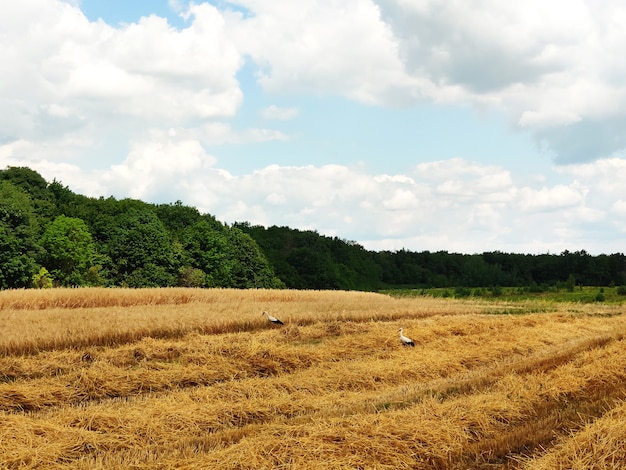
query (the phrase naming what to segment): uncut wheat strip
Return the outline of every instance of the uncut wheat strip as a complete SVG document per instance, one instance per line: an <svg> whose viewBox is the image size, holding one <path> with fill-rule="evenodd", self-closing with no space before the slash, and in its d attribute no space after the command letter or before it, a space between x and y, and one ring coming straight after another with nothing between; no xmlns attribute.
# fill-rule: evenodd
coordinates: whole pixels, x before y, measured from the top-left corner
<svg viewBox="0 0 626 470"><path fill-rule="evenodd" d="M0 310L32 310L56 308L71 309L77 309L95 307L122 307L144 305L177 304L187 303L200 299L207 301L213 298L218 298L219 293L216 289L211 291L212 296L207 296L202 290L187 288L155 288L133 289L90 287L83 288L60 288L40 290L30 289L5 290L0 292Z"/></svg>
<svg viewBox="0 0 626 470"><path fill-rule="evenodd" d="M0 356L12 355L31 354L44 350L93 345L113 345L131 342L145 336L168 338L179 337L193 331L208 334L259 330L268 326L259 316L259 312L268 308L268 301L249 295L248 302L236 296L223 295L220 301L160 305L141 305L122 307L99 307L76 309L49 308L45 310L0 310L0 324L2 328L0 339ZM281 302L275 310L285 321L298 325L312 324L319 321L390 321L401 318L419 318L434 315L452 315L481 310L479 305L472 303L450 303L425 299L413 300L400 300L378 294L374 297L345 292L340 293L320 292L315 295L310 292L308 301Z"/></svg>
<svg viewBox="0 0 626 470"><path fill-rule="evenodd" d="M370 292L350 291L339 291L252 289L238 289L218 288L208 289L186 288L148 288L136 289L87 287L85 288L60 288L43 290L25 289L0 291L0 310L35 310L55 308L75 309L105 307L123 307L148 305L181 304L196 302L208 304L250 304L279 306L298 303L316 307L312 309L317 311L320 302L336 306L344 306L350 309L354 304L380 306L394 304L415 304L416 298L397 299L387 295ZM437 299L430 297L419 297L420 304L430 304L439 310L442 304L453 305L473 305L474 301L451 299Z"/></svg>
<svg viewBox="0 0 626 470"><path fill-rule="evenodd" d="M83 288L59 288L43 290L29 289L21 289L0 291L0 310L32 310L56 308L73 309L103 307L124 307L146 305L177 304L199 301L205 303L231 302L263 297L274 299L290 299L294 296L285 292L282 296L271 291L259 290L253 295L244 290L232 289L163 288L143 288L139 289L117 288L87 287Z"/></svg>
<svg viewBox="0 0 626 470"><path fill-rule="evenodd" d="M33 354L41 351L68 348L76 348L101 345L108 346L136 341L146 336L161 338L176 338L193 331L250 330L264 325L257 316L247 315L210 309L204 304L193 303L184 305L146 306L119 308L94 308L77 310L53 309L42 311L10 311L0 312L3 328L3 334L0 340L0 355L7 356L12 355Z"/></svg>

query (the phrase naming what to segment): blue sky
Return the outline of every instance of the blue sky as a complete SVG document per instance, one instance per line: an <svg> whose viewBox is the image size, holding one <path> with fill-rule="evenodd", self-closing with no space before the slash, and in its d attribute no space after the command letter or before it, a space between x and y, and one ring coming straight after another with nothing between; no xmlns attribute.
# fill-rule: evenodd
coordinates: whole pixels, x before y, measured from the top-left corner
<svg viewBox="0 0 626 470"><path fill-rule="evenodd" d="M78 4L81 10L89 20L94 21L101 19L105 22L114 26L122 24L136 23L144 16L156 15L167 19L171 25L181 28L185 26L184 20L180 17L175 9L165 0L134 0L130 1L118 0L80 0Z"/></svg>
<svg viewBox="0 0 626 470"><path fill-rule="evenodd" d="M285 225L357 241L369 249L445 250L470 253L494 250L537 253L584 249L592 253L624 252L626 225L625 155L626 63L621 52L626 44L626 9L616 0L598 5L590 1L510 4L493 0L461 3L430 0L303 0L186 2L182 0L25 0L7 5L0 21L0 58L8 69L0 86L0 166L23 165L39 171L47 180L57 179L83 195L136 198L157 203L180 200L227 223L242 221L265 225Z"/></svg>
<svg viewBox="0 0 626 470"><path fill-rule="evenodd" d="M447 159L459 156L496 164L507 158L513 163L534 158L534 164L549 164L531 135L507 126L506 116L493 112L482 113L468 106L438 106L425 102L417 106L396 106L392 107L368 106L340 97L322 95L290 94L286 96L265 94L254 78L255 69L253 64L241 68L237 75L240 84L244 89L244 100L232 124L239 128L263 126L263 119L259 112L268 106L295 107L300 110L296 122L288 122L276 127L295 137L290 141L268 142L262 148L252 145L225 146L219 150L222 166L235 174L249 172L259 167L259 162L286 165L305 162L319 165L333 163L349 165L365 163L368 169L377 172L406 172L417 163L434 159ZM166 18L170 25L183 30L188 23L164 0L135 0L131 2L120 0L80 0L81 11L92 21L103 20L112 25L136 22L143 16L156 15ZM232 4L214 1L209 3L234 8Z"/></svg>

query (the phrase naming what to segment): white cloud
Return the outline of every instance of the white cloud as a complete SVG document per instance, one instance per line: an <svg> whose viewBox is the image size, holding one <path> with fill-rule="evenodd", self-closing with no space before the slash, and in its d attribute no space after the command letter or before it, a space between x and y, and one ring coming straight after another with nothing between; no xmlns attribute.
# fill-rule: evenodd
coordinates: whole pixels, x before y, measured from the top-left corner
<svg viewBox="0 0 626 470"><path fill-rule="evenodd" d="M186 4L185 0L168 0L168 4L171 10L177 13L182 13L184 12L186 8Z"/></svg>
<svg viewBox="0 0 626 470"><path fill-rule="evenodd" d="M285 121L293 119L298 116L299 112L297 108L287 108L271 105L261 111L261 114L264 119L271 120L276 120Z"/></svg>
<svg viewBox="0 0 626 470"><path fill-rule="evenodd" d="M459 158L448 160L423 163L416 166L416 174L425 181L432 181L436 192L443 200L462 199L472 199L487 202L509 202L515 196L512 179L509 172L501 167L485 165L474 162L468 162Z"/></svg>
<svg viewBox="0 0 626 470"><path fill-rule="evenodd" d="M378 105L410 105L420 101L464 103L504 109L517 125L528 129L549 146L561 163L588 161L609 156L626 147L626 139L621 131L626 121L626 62L619 60L626 45L626 6L616 0L599 3L586 0L567 2L504 2L493 0L441 2L409 0L304 0L300 2L243 0L230 3L221 10L207 2L189 3L170 0L170 7L187 18L186 28L176 29L157 16L145 16L137 22L117 27L87 20L74 3L57 0L24 0L5 5L0 23L3 32L0 62L4 64L0 92L3 112L0 118L1 140L59 138L61 134L80 131L95 140L105 138L97 131L116 121L132 130L161 125L189 125L193 121L230 118L236 114L244 98L236 76L247 56L257 70L259 83L273 93L331 94ZM290 119L298 112L293 108L269 108L264 111L268 119Z"/></svg>
<svg viewBox="0 0 626 470"><path fill-rule="evenodd" d="M615 157L614 157L583 164L575 164L557 167L557 171L564 175L569 175L586 184L592 184L597 187L598 191L607 193L613 195L617 194L626 197L626 186L623 181L626 181L626 159Z"/></svg>
<svg viewBox="0 0 626 470"><path fill-rule="evenodd" d="M77 192L93 196L133 197L156 202L172 202L178 199L226 222L244 221L265 225L283 225L303 229L314 229L323 234L359 241L370 249L444 250L466 252L479 252L496 250L537 253L581 249L594 253L623 251L621 234L626 228L620 217L626 210L625 198L614 198L614 203L605 207L602 199L593 199L598 192L608 190L590 180L588 188L574 179L567 184L545 185L539 187L519 186L511 179L498 183L493 191L511 197L494 197L479 184L488 176L506 174L504 169L461 160L439 161L424 166L436 168L457 168L457 173L468 178L460 183L473 191L469 197L466 190L441 193L440 186L448 176L444 171L424 177L419 171L412 175L371 175L359 169L339 165L269 166L237 177L216 167L215 159L207 153L199 142L174 133L163 132L134 143L125 161L105 170L85 172L72 165L40 161L30 166L50 180L54 177ZM615 238L599 239L592 234L603 231L609 234L617 229ZM466 168L465 173L458 173L459 168ZM570 169L575 173L583 169Z"/></svg>
<svg viewBox="0 0 626 470"><path fill-rule="evenodd" d="M247 17L231 15L227 21L239 51L250 55L259 68L259 83L272 92L296 92L336 94L363 102L387 105L410 105L423 100L441 103L471 104L479 108L494 107L504 110L517 126L528 129L550 146L560 162L588 161L608 156L626 146L626 138L621 138L626 106L626 63L618 59L626 46L626 6L616 0L600 3L588 0L511 2L487 0L441 2L409 0L351 0L347 3L330 0L307 0L303 2L240 0L238 4L252 12ZM586 149L577 151L566 142L583 134L588 138L598 133L596 128L588 128L588 123L603 127L608 134Z"/></svg>
<svg viewBox="0 0 626 470"><path fill-rule="evenodd" d="M626 216L626 200L620 199L613 203L612 208L611 206L612 211L618 215L622 216Z"/></svg>
<svg viewBox="0 0 626 470"><path fill-rule="evenodd" d="M526 187L520 189L518 204L521 210L525 212L533 212L554 211L577 206L584 203L585 197L587 191L579 187L579 183L575 182L570 185L559 185L548 188L545 187L538 190Z"/></svg>
<svg viewBox="0 0 626 470"><path fill-rule="evenodd" d="M404 73L403 65L398 54L398 44L388 26L381 18L379 7L369 0L350 0L343 2L328 0L304 0L296 3L283 1L261 2L254 0L237 1L254 14L232 24L233 34L240 50L250 55L261 68L260 83L270 91L322 92L342 95L367 103L378 103L398 101L409 93L413 80Z"/></svg>
<svg viewBox="0 0 626 470"><path fill-rule="evenodd" d="M179 31L169 26L164 19L154 16L144 17L138 22L117 29L100 22L89 22L77 8L57 0L23 0L5 6L0 23L3 46L0 50L0 60L3 64L3 79L0 83L0 100L4 106L0 120L0 140L5 142L19 138L35 141L43 139L59 139L64 134L80 132L97 139L98 129L121 125L138 129L159 119L182 123L193 120L233 116L242 101L242 94L235 76L242 63L241 56L225 31L221 13L208 4L193 6L193 19L188 28Z"/></svg>
<svg viewBox="0 0 626 470"><path fill-rule="evenodd" d="M626 7L619 1L530 2L402 0L319 0L285 1L238 0L221 9L206 2L191 3L169 0L170 7L187 19L180 30L155 15L118 27L87 20L74 1L22 0L5 4L0 19L0 63L4 64L0 86L0 165L27 165L83 194L140 198L161 202L184 201L229 222L239 220L314 229L374 245L468 251L496 249L534 252L578 247L602 253L621 247L622 239L590 241L589 230L617 227L622 236L625 224L617 222L626 204L626 134L626 61L619 59L626 45ZM216 146L290 140L290 134L252 124L242 129L235 121L245 98L238 79L245 62L256 75L262 90L273 95L267 100L251 101L262 107L289 93L297 107L269 106L249 113L267 120L295 119L301 110L297 97L340 96L371 105L408 106L425 101L495 107L508 113L511 123L529 131L563 163L548 174L537 174L535 183L518 182L504 164L488 165L462 158L423 162L406 174L368 174L361 169L340 165L269 165L237 177L218 166Z"/></svg>
<svg viewBox="0 0 626 470"><path fill-rule="evenodd" d="M179 140L172 137L160 140L157 136L146 141L134 143L128 156L124 162L113 166L101 176L102 180L115 193L128 194L130 197L145 200L168 197L173 200L177 199L177 195L186 193L186 180L196 173L210 171L215 162L214 158L206 153L198 141L190 140Z"/></svg>

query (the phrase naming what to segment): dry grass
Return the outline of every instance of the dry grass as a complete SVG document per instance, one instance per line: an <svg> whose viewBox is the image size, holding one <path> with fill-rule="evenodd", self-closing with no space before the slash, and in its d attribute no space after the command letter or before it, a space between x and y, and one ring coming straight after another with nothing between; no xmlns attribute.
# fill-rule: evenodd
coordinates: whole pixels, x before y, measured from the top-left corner
<svg viewBox="0 0 626 470"><path fill-rule="evenodd" d="M69 290L0 292L0 352L0 468L186 468L311 469L518 468L610 468L625 457L623 424L626 393L626 321L618 307L567 305L554 306L499 305L429 298L397 299L372 293L169 289L139 290ZM397 331L402 325L417 347L402 348ZM271 325L259 314L266 309L286 323L282 328ZM495 310L550 311L542 314L492 315Z"/></svg>
<svg viewBox="0 0 626 470"><path fill-rule="evenodd" d="M136 341L147 336L158 338L175 338L191 333L214 334L257 330L266 326L266 322L259 313L266 310L293 325L304 325L320 321L386 321L407 317L418 317L445 313L440 301L430 298L420 301L400 300L372 293L347 293L336 291L319 292L313 291L212 289L117 289L91 288L84 289L24 290L0 291L0 326L6 325L0 338L0 356L35 353L45 350L73 347L108 346ZM480 303L458 303L468 312L479 312L484 308Z"/></svg>
<svg viewBox="0 0 626 470"><path fill-rule="evenodd" d="M601 469L610 470L624 467L626 460L626 404L622 403L579 431L563 437L555 446L543 455L537 458L528 460L525 467L538 470L560 468L564 468L576 470Z"/></svg>

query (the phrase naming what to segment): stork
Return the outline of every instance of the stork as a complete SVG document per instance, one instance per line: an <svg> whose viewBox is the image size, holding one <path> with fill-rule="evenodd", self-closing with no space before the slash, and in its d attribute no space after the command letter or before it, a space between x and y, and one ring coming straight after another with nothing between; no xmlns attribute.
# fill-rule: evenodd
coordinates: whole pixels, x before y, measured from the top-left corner
<svg viewBox="0 0 626 470"><path fill-rule="evenodd" d="M265 311L263 311L262 316L264 315L267 316L268 321L269 321L274 324L278 324L283 325L285 324L280 320L277 318L270 315Z"/></svg>
<svg viewBox="0 0 626 470"><path fill-rule="evenodd" d="M403 328L400 328L399 331L401 343L404 345L402 346L409 346L414 347L415 345L414 341L411 339L403 335Z"/></svg>

